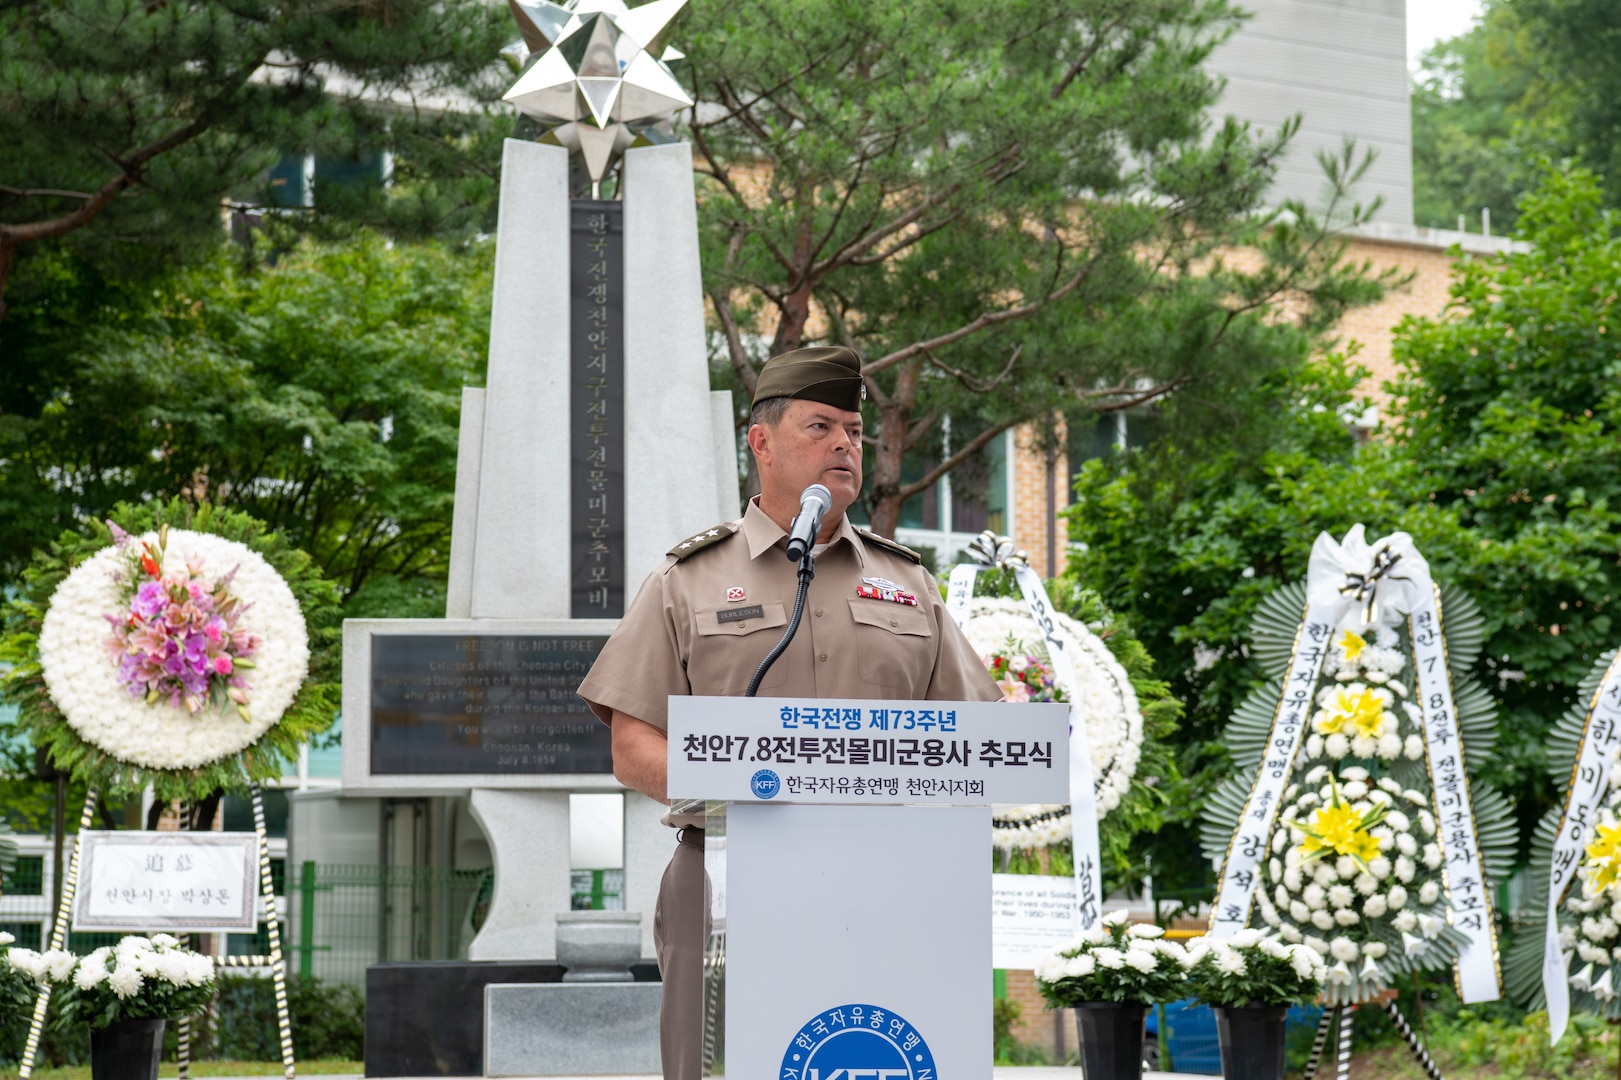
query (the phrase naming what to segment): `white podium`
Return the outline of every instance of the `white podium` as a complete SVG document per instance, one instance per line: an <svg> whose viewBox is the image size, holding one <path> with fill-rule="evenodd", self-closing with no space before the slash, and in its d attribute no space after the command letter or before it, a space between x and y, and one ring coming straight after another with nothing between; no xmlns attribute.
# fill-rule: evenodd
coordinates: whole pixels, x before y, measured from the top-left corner
<svg viewBox="0 0 1621 1080"><path fill-rule="evenodd" d="M1000 703L671 697L668 790L673 803L704 800L725 802L725 893L727 938L725 1073L731 1077L788 1080L989 1080L992 1074L991 803L1062 803L1068 799L1068 707L1060 704L1009 706Z"/></svg>

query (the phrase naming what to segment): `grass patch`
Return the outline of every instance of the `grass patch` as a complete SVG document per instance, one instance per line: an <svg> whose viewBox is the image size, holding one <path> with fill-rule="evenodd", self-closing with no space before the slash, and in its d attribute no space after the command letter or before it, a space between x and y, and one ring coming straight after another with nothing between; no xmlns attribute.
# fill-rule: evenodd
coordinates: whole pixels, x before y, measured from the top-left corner
<svg viewBox="0 0 1621 1080"><path fill-rule="evenodd" d="M280 1062L197 1061L192 1063L191 1074L193 1078L214 1077L278 1077L283 1075L283 1068ZM360 1060L334 1060L296 1061L296 1069L300 1076L344 1074L364 1075L364 1063ZM90 1065L35 1069L32 1075L37 1080L91 1080ZM160 1068L159 1078L173 1078L177 1076L177 1066L172 1062L164 1062ZM15 1080L18 1074L14 1068L9 1068L0 1073L4 1080Z"/></svg>
<svg viewBox="0 0 1621 1080"><path fill-rule="evenodd" d="M1611 1080L1617 1076L1617 1058L1621 1030L1599 1018L1576 1013L1559 1045L1550 1047L1547 1014L1539 1011L1516 1018L1477 1015L1467 1006L1450 1015L1427 1015L1424 1034L1427 1048L1448 1080ZM1424 1074L1405 1047L1389 1045L1366 1049L1352 1059L1352 1080L1424 1080Z"/></svg>

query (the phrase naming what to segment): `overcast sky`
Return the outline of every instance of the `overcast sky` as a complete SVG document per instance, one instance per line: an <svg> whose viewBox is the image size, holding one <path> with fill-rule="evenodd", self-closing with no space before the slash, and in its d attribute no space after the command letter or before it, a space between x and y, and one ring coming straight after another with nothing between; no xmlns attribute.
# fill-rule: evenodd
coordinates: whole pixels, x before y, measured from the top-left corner
<svg viewBox="0 0 1621 1080"><path fill-rule="evenodd" d="M1407 0L1406 9L1407 31L1407 52L1410 68L1416 68L1419 56L1437 41L1455 36L1465 31L1481 10L1481 0Z"/></svg>

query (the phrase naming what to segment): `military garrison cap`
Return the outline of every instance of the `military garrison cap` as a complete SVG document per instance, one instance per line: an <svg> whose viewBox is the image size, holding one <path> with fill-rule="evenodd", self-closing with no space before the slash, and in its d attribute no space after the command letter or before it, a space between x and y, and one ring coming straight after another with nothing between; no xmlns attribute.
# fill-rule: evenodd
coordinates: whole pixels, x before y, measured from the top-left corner
<svg viewBox="0 0 1621 1080"><path fill-rule="evenodd" d="M755 403L771 398L782 397L815 401L848 411L858 411L866 395L866 387L861 375L862 357L855 349L842 346L802 348L781 354L768 360L761 370L753 398Z"/></svg>

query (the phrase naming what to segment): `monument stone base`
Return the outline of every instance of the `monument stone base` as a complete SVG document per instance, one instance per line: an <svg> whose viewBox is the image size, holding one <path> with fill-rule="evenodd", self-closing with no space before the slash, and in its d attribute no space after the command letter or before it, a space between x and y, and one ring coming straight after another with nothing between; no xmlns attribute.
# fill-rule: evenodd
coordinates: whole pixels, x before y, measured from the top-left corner
<svg viewBox="0 0 1621 1080"><path fill-rule="evenodd" d="M654 1075L661 1073L659 1021L662 984L647 982L615 983L492 984L485 987L484 1072L489 1077L533 1076Z"/></svg>
<svg viewBox="0 0 1621 1080"><path fill-rule="evenodd" d="M367 969L365 1065L366 1077L485 1076L483 1053L485 1030L485 988L492 984L561 984L566 968L556 963L509 962L428 961L374 964ZM630 971L637 984L661 989L656 964L639 962Z"/></svg>

